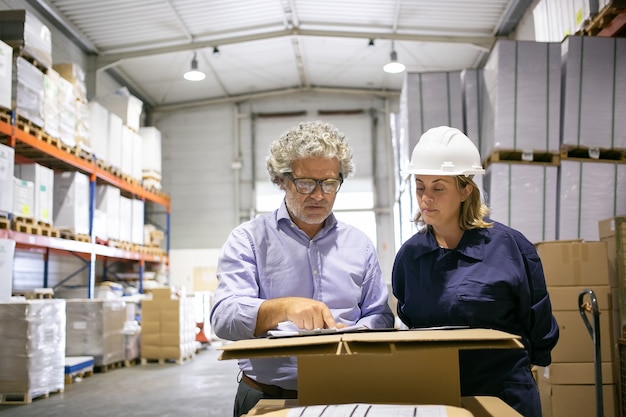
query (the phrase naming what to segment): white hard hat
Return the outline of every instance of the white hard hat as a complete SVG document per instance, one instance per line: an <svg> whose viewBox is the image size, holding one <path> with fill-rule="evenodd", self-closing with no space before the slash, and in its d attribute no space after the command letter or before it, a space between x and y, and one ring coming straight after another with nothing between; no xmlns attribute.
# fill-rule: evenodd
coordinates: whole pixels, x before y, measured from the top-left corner
<svg viewBox="0 0 626 417"><path fill-rule="evenodd" d="M425 175L441 175L448 176L484 174L478 149L465 134L458 129L446 126L438 126L430 129L422 135L413 150L410 162L407 168L402 174L407 175L414 174Z"/></svg>

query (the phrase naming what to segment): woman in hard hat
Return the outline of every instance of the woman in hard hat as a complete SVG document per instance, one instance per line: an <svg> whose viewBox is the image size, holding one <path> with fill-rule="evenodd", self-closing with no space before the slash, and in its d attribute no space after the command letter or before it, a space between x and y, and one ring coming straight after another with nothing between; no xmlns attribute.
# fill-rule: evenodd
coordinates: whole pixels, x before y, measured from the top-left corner
<svg viewBox="0 0 626 417"><path fill-rule="evenodd" d="M541 408L538 390L531 372L531 365L548 366L551 361L551 351L558 341L559 331L553 314L540 259L533 245L520 232L487 218L488 209L472 176L484 173L477 148L460 130L445 126L430 129L424 133L415 147L406 173L414 176L419 213L415 217L419 231L403 244L396 256L392 274L393 292L398 301L397 312L400 319L410 328L441 326L461 326L496 329L520 336L525 349L464 350L460 352L461 396L483 395L499 397L526 417L541 417Z"/></svg>

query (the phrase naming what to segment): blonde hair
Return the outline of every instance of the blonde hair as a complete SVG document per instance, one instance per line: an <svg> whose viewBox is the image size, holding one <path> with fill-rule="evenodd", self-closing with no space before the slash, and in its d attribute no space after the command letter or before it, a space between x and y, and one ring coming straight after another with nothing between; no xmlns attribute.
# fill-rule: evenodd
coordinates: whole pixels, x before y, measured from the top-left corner
<svg viewBox="0 0 626 417"><path fill-rule="evenodd" d="M494 224L485 220L485 217L489 214L489 209L482 198L479 188L473 180L473 176L459 175L455 176L457 189L461 190L468 185L473 186L472 191L468 198L461 204L461 208L459 216L459 227L463 230L468 230L482 228L490 228ZM418 212L414 219L420 232L425 232L430 227L423 221L421 212Z"/></svg>

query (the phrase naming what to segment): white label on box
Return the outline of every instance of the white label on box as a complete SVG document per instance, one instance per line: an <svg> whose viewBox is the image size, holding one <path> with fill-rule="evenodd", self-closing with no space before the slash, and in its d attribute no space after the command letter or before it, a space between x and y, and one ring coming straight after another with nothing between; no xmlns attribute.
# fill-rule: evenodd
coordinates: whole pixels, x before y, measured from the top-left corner
<svg viewBox="0 0 626 417"><path fill-rule="evenodd" d="M343 404L339 405L321 405L291 408L286 417L317 417L321 416L336 417L342 417L346 416L357 417L387 417L391 416L398 417L447 417L447 412L445 406L435 405L422 405L418 406L410 405L363 404Z"/></svg>
<svg viewBox="0 0 626 417"><path fill-rule="evenodd" d="M72 323L72 328L76 330L83 330L87 329L87 322L83 321L76 321Z"/></svg>

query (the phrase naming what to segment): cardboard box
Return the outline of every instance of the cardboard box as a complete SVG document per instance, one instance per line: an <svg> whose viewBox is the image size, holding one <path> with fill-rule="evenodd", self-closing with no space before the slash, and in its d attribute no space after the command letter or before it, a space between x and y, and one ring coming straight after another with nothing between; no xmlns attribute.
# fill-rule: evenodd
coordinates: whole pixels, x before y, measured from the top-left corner
<svg viewBox="0 0 626 417"><path fill-rule="evenodd" d="M477 397L462 397L462 408L442 405L429 405L421 406L416 404L417 415L444 415L449 417L521 417L521 415L497 397L475 396ZM285 417L289 415L290 410L299 407L297 400L274 400L262 399L244 416ZM394 410L394 404L387 404L389 408L384 411L391 415L406 415L406 409L407 405L400 405ZM306 410L307 415L314 416L312 408L302 408ZM332 416L340 417L339 410L333 410ZM347 409L345 416L353 416L351 409ZM324 412L323 408L318 415Z"/></svg>
<svg viewBox="0 0 626 417"><path fill-rule="evenodd" d="M553 311L579 311L579 307L578 303L581 292L589 288L585 286L569 286L557 287L547 286ZM601 313L610 311L613 307L613 290L607 285L599 285L591 288L596 296L598 308ZM583 298L583 302L590 301L586 294Z"/></svg>
<svg viewBox="0 0 626 417"><path fill-rule="evenodd" d="M609 285L608 260L606 243L596 241L566 240L564 241L547 241L536 244L536 248L542 262L547 286L586 286Z"/></svg>
<svg viewBox="0 0 626 417"><path fill-rule="evenodd" d="M539 379L542 379L552 384L567 385L595 384L596 376L595 362L589 362L587 363L553 363L547 367L537 367L537 375ZM619 376L616 372L616 368L613 362L602 362L601 371L603 384L613 384L619 382Z"/></svg>
<svg viewBox="0 0 626 417"><path fill-rule="evenodd" d="M543 417L596 416L596 388L594 384L586 385L565 385L551 384L540 379L538 383L541 400ZM612 384L602 386L603 405L604 413L603 417L616 417L620 414L617 411L617 403L616 386Z"/></svg>
<svg viewBox="0 0 626 417"><path fill-rule="evenodd" d="M583 321L579 311L552 311L555 317L559 326L560 335L558 343L554 348L551 353L553 363L560 362L574 362L578 363L583 362L592 362L595 360L594 347L594 343ZM614 353L614 347L615 341L612 331L612 316L607 313L599 315L600 350L602 362L611 362L615 360ZM590 316L589 319L593 326L593 320Z"/></svg>
<svg viewBox="0 0 626 417"><path fill-rule="evenodd" d="M310 337L271 338L240 340L221 347L220 360L284 356L298 356L298 400L300 405L358 403L439 404L461 407L459 364L458 357L460 350L490 348L522 348L518 337L504 332L486 329L370 331L367 332L328 334ZM413 381L410 385L405 381Z"/></svg>

